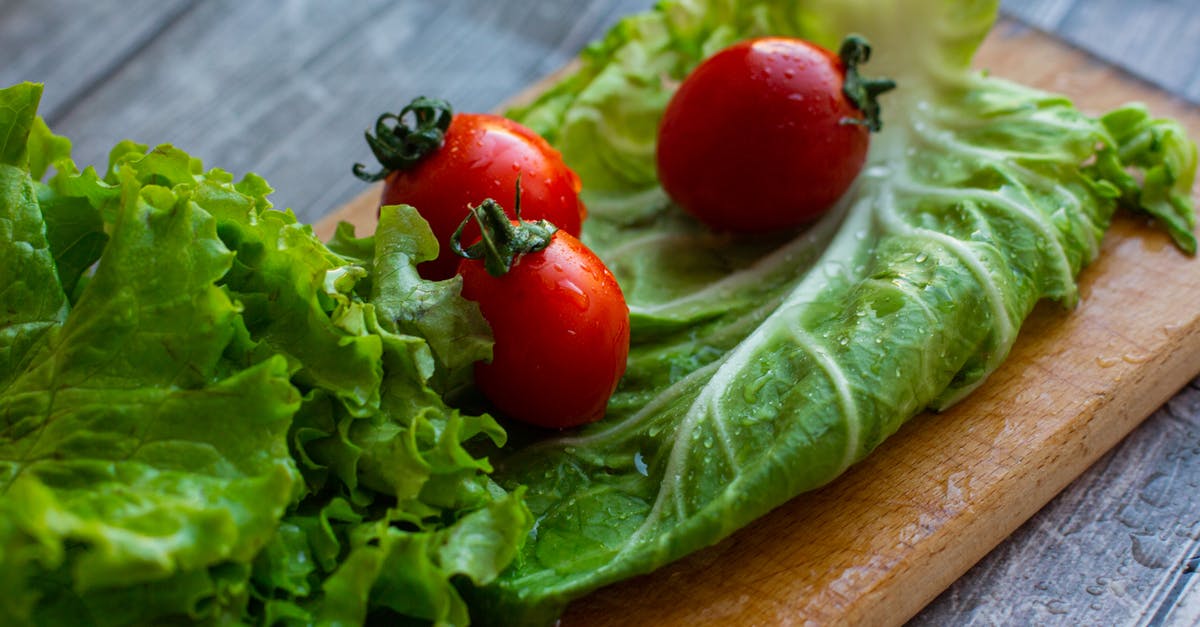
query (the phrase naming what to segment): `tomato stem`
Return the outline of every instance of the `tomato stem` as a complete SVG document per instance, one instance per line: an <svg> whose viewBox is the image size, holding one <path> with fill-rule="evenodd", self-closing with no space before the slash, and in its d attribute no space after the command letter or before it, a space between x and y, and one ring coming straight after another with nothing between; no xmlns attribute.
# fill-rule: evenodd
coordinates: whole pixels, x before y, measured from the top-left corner
<svg viewBox="0 0 1200 627"><path fill-rule="evenodd" d="M859 35L851 34L844 39L838 55L847 68L843 87L843 92L853 105L864 114L864 119L845 118L842 123L865 125L871 132L877 132L882 129L881 110L878 100L879 95L896 88L895 81L885 78L867 78L860 75L858 71L859 66L867 62L871 54L871 46L865 38Z"/></svg>
<svg viewBox="0 0 1200 627"><path fill-rule="evenodd" d="M426 98L422 96L415 99L397 114L385 113L376 120L374 136L369 130L364 132L367 143L382 166L380 171L373 173L366 172L366 167L360 163L355 163L352 170L355 176L367 182L380 181L393 171L408 170L443 145L445 133L451 122L454 113L446 100ZM411 116L411 123L405 120Z"/></svg>
<svg viewBox="0 0 1200 627"><path fill-rule="evenodd" d="M516 197L514 207L515 220L510 219L501 205L490 198L477 205L468 207L469 212L450 239L451 250L458 256L469 259L482 259L487 272L494 277L504 276L511 269L520 255L546 249L558 227L545 220L527 222L520 218L520 177L516 183ZM482 234L480 241L464 249L461 240L464 229L473 218L479 226Z"/></svg>

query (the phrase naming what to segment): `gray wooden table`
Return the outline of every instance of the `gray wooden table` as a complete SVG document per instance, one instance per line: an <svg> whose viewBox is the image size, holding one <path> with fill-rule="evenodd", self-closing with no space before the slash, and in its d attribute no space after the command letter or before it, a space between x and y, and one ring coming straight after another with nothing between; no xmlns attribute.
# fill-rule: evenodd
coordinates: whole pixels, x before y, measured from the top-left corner
<svg viewBox="0 0 1200 627"><path fill-rule="evenodd" d="M419 92L449 98L464 110L487 110L563 63L623 14L650 6L653 0L359 0L354 2L198 0L0 0L0 85L28 79L46 83L43 112L55 130L73 138L80 162L103 163L109 146L126 136L147 143L171 142L221 168L262 173L278 190L274 200L312 221L359 193L363 185L349 175L349 164L369 158L360 133L379 111L393 110ZM1200 624L1200 585L1192 573L1200 543L1200 382L1192 383L913 620L914 624ZM1182 97L1200 103L1200 3L1195 0L1006 0L1008 15L1050 32Z"/></svg>

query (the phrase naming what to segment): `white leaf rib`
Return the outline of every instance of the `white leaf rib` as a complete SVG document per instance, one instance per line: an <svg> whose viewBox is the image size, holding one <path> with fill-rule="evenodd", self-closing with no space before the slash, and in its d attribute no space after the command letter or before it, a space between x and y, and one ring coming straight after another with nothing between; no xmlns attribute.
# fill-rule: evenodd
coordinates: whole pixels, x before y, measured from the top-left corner
<svg viewBox="0 0 1200 627"><path fill-rule="evenodd" d="M787 327L790 335L797 345L813 359L832 383L837 394L846 429L846 446L841 467L843 471L856 461L857 451L861 443L861 417L851 391L851 385L842 368L823 346L819 345L799 324L800 317L796 316L795 321Z"/></svg>
<svg viewBox="0 0 1200 627"><path fill-rule="evenodd" d="M1064 279L1069 286L1074 284L1069 258L1063 243L1056 231L1043 216L1037 215L1026 207L999 193L989 190L964 190L949 188L938 188L916 183L902 185L898 188L904 192L927 197L935 197L954 200L971 199L1001 207L1022 218L1047 240L1051 242L1055 252L1055 264L1060 277Z"/></svg>
<svg viewBox="0 0 1200 627"><path fill-rule="evenodd" d="M1002 345L1007 346L1014 341L1016 333L1015 325L1005 305L1004 298L995 280L982 261L971 248L959 240L947 235L912 225L904 221L895 208L895 191L890 185L885 187L881 195L880 215L894 232L937 242L955 254L975 277L983 289L995 316Z"/></svg>

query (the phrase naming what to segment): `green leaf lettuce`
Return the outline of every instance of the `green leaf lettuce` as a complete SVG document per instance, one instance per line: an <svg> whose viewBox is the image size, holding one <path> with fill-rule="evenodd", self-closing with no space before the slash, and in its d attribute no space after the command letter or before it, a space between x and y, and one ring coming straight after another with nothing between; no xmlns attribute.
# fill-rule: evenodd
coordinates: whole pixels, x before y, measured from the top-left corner
<svg viewBox="0 0 1200 627"><path fill-rule="evenodd" d="M437 243L410 207L387 208L375 238L356 239L347 231L329 248L289 212L270 208L267 183L251 173L239 181L175 148L123 142L114 148L104 174L72 163L69 140L53 135L35 113L41 86L23 83L0 92L0 294L0 576L0 622L10 624L154 625L179 620L260 624L360 623L376 613L460 624L468 615L459 588L488 584L513 560L532 522L519 491L509 493L487 478L492 465L465 448L475 439L502 445L507 435L491 417L464 414L448 406L432 385L461 378L463 366L490 354L490 336L476 306L460 298L457 282L429 283L418 278L412 266Z"/></svg>

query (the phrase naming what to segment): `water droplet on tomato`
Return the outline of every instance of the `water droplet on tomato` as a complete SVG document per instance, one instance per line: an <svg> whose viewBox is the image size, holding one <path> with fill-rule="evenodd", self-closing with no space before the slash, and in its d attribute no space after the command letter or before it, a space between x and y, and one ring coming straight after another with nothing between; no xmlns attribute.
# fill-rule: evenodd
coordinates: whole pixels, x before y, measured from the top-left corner
<svg viewBox="0 0 1200 627"><path fill-rule="evenodd" d="M590 299L585 291L575 283L569 279L563 279L557 282L557 286L564 295L566 301L571 303L581 310L586 310L590 305Z"/></svg>

